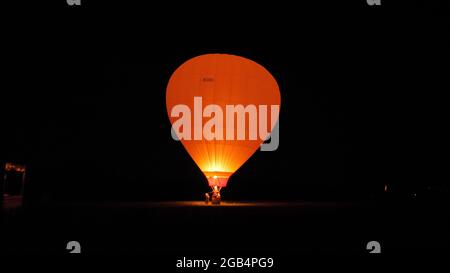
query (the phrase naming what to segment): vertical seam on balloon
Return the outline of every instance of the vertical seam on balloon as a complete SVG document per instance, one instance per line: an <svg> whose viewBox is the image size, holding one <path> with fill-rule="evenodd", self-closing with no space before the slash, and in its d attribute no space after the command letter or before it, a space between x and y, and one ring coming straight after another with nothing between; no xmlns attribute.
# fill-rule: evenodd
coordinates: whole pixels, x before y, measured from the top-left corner
<svg viewBox="0 0 450 273"><path fill-rule="evenodd" d="M231 99L233 97L234 85L234 68L235 64L234 60L232 61L231 62L231 71L230 76L231 74L231 81L230 79L231 84L231 88L229 96L230 96ZM235 145L231 145L231 149L229 149L229 152L227 156L226 163L228 167L229 165L230 159L231 159L234 152ZM233 115L233 138L234 140L234 136L237 130L234 130L236 123L234 120L234 112ZM240 65L236 65L236 69L240 69ZM237 171L231 168L230 168L230 171Z"/></svg>
<svg viewBox="0 0 450 273"><path fill-rule="evenodd" d="M220 171L229 171L228 166L224 164L226 163L224 160L224 144L226 141L226 113L222 113L222 139L221 141L219 158L222 162L222 170ZM225 131L224 129L225 127Z"/></svg>
<svg viewBox="0 0 450 273"><path fill-rule="evenodd" d="M214 80L213 79L213 84L211 92L212 92L212 100L213 104L216 104L215 90L216 86L216 79L217 63L218 65L217 59L217 55L214 55L214 63L213 76L212 76ZM214 140L213 138L214 156L214 168L217 169L217 164L216 141L216 137L217 129L215 125ZM214 117L215 119L218 117Z"/></svg>
<svg viewBox="0 0 450 273"><path fill-rule="evenodd" d="M195 139L190 141L194 141L194 142L193 146L197 148L200 154L203 154L207 156L203 157L200 158L207 158L207 162L200 162L200 165L202 165L206 163L208 169L210 166L210 156L207 148L206 146L208 145L199 145L202 147L198 147L197 143L195 142L196 140ZM202 85L201 73L197 73L197 71L195 71L194 78L198 79L197 80L197 90L200 94L200 92ZM206 166L198 166L202 172L205 167ZM203 123L203 108L202 110L202 125ZM199 77L201 78L197 78L197 75L201 76ZM202 131L202 136L203 134L203 130L201 127Z"/></svg>
<svg viewBox="0 0 450 273"><path fill-rule="evenodd" d="M232 149L228 148L228 141L225 134L225 138L224 147L226 144L227 148L227 153L225 157L224 155L224 165L229 169L226 171L232 171L232 169L227 167L229 167L229 160L231 152L231 150ZM230 101L232 96L233 90L233 74L232 72L233 68L233 64L231 61L230 70L230 77L231 75L230 84L230 90L228 94L228 100L226 101ZM227 128L227 124L226 119L227 121L226 112L226 104L225 106L225 128ZM234 124L233 125L234 127ZM225 133L226 135L226 132Z"/></svg>
<svg viewBox="0 0 450 273"><path fill-rule="evenodd" d="M220 148L220 152L219 157L222 162L222 170L220 171L229 171L228 166L229 165L226 165L224 153L225 146L226 140L226 125L227 127L226 120L226 112L224 113L222 113L222 138ZM226 99L225 101L225 111L226 109Z"/></svg>

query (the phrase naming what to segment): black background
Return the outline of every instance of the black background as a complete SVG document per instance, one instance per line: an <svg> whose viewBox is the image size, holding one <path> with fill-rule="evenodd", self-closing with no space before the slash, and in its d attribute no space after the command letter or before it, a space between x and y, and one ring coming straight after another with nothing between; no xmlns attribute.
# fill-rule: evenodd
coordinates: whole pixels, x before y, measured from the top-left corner
<svg viewBox="0 0 450 273"><path fill-rule="evenodd" d="M448 13L444 2L429 4L405 2L383 3L381 7L369 6L363 1L325 1L299 4L208 2L189 4L168 3L164 5L82 1L82 7L69 7L63 0L56 3L21 3L5 10L13 15L4 19L6 28L3 40L1 107L0 161L24 163L29 171L24 200L30 204L120 200L200 200L208 189L206 181L181 144L172 140L165 102L165 89L172 72L186 60L205 53L225 53L239 55L255 61L267 68L277 80L281 90L280 145L276 152L257 152L231 179L222 195L225 200L365 200L381 196L386 183L402 200L414 192L423 192L429 187L436 187L445 195L446 182L440 170L444 168L442 140L446 125L445 93L448 89Z"/></svg>
<svg viewBox="0 0 450 273"><path fill-rule="evenodd" d="M172 142L165 106L165 89L171 73L186 60L205 53L228 53L247 57L266 67L278 81L282 94L280 148L274 153L257 152L233 177L223 195L233 199L293 199L348 196L355 197L382 192L385 182L408 191L440 181L431 178L442 165L433 153L441 149L437 141L443 130L443 100L446 62L444 58L448 45L446 18L436 5L424 6L412 3L402 8L389 6L371 7L360 1L350 4L320 4L295 7L282 4L249 4L244 6L233 3L137 7L120 3L85 3L80 7L46 5L35 12L8 20L2 86L2 160L23 163L30 168L28 193L35 199L196 199L207 189L205 180L180 143Z"/></svg>

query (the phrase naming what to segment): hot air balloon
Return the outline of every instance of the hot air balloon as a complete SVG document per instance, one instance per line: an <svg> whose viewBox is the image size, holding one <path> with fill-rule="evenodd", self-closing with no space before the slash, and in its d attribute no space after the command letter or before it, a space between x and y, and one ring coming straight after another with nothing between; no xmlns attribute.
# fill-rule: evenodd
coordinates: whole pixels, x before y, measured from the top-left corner
<svg viewBox="0 0 450 273"><path fill-rule="evenodd" d="M212 189L213 200L220 202L220 190L226 186L229 179L251 156L269 136L278 119L280 106L280 94L278 85L275 79L264 67L253 61L239 56L224 54L205 54L188 60L175 70L168 83L166 94L166 104L169 117L172 124L172 129L185 148L207 179L209 185Z"/></svg>

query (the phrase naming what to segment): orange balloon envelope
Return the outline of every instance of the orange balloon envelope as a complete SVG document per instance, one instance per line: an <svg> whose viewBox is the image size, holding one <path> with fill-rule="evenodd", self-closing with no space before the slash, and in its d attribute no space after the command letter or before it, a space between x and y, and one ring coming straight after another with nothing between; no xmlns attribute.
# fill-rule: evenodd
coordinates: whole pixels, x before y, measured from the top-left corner
<svg viewBox="0 0 450 273"><path fill-rule="evenodd" d="M225 187L230 176L248 160L251 156L269 136L278 119L280 102L280 95L279 88L275 79L264 67L251 60L239 56L224 54L206 54L191 59L182 64L172 75L167 86L166 99L166 104L169 117L176 135L200 169L205 175L211 187Z"/></svg>

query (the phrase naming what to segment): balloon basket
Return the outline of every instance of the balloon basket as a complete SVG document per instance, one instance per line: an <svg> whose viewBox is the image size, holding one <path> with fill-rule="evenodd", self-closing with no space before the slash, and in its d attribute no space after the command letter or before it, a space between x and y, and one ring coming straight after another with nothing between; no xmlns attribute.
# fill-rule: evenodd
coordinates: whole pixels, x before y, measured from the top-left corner
<svg viewBox="0 0 450 273"><path fill-rule="evenodd" d="M220 193L221 187L214 185L216 186L211 186L212 190L210 193L205 193L205 203L208 204L211 202L211 204L216 205L220 205L221 200L221 196Z"/></svg>

